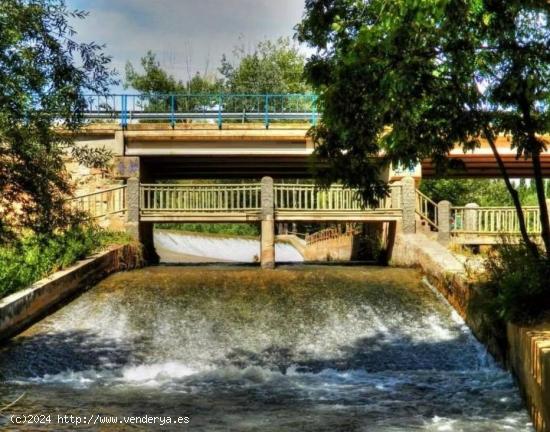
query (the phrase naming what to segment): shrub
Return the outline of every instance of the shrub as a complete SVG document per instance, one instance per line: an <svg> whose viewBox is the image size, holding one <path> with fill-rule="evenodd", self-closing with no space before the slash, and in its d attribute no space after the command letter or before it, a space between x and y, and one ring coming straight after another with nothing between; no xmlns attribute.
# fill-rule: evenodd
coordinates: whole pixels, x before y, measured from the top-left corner
<svg viewBox="0 0 550 432"><path fill-rule="evenodd" d="M550 310L550 260L546 257L538 259L533 257L526 246L522 244L512 244L505 242L495 248L486 261L486 279L480 286L478 299L474 299L494 317L506 321L521 323L534 322Z"/></svg>
<svg viewBox="0 0 550 432"><path fill-rule="evenodd" d="M65 268L108 245L114 243L127 243L131 240L124 234L106 231L93 226L75 226L61 233L45 235L29 235L14 242L0 247L0 298L17 290L27 287L36 281L58 270Z"/></svg>

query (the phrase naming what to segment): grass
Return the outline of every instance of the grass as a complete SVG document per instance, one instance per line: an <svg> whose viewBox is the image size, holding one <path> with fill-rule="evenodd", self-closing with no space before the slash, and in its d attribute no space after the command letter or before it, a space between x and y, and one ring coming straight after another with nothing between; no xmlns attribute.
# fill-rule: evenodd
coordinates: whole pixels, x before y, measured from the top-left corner
<svg viewBox="0 0 550 432"><path fill-rule="evenodd" d="M111 244L124 244L132 242L130 237L123 233L111 232L92 226L75 226L64 232L47 235L28 235L16 242L5 245L0 245L0 298L27 287L38 280L56 271L63 269Z"/></svg>
<svg viewBox="0 0 550 432"><path fill-rule="evenodd" d="M189 233L191 232L195 233L216 234L232 236L256 237L260 235L259 225L255 224L235 223L218 223L214 224L200 223L170 223L168 224L159 224L154 227L158 229L167 229L181 231Z"/></svg>

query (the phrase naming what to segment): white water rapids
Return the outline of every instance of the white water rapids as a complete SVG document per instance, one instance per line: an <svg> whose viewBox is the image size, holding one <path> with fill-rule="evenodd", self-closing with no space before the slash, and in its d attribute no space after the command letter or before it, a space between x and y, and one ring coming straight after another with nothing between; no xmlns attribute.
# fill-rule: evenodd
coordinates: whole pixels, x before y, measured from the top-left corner
<svg viewBox="0 0 550 432"><path fill-rule="evenodd" d="M377 267L295 266L264 272L256 268L221 266L160 266L112 275L11 342L0 351L0 406L26 395L0 418L0 426L10 430L158 430L213 432L239 431L294 432L408 432L412 431L495 432L532 432L530 421L510 374L494 363L451 307L421 281L421 274L415 270ZM155 427L148 425L112 427L57 425L45 429L28 426L11 427L9 415L28 413L61 413L77 415L134 416L189 416L189 425ZM233 257L245 257L244 251L234 251ZM205 248L217 248L215 241Z"/></svg>

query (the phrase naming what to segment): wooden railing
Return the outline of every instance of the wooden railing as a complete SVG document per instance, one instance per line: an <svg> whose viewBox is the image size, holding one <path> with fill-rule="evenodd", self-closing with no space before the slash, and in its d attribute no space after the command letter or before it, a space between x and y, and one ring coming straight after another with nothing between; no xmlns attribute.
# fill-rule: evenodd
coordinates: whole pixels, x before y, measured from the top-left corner
<svg viewBox="0 0 550 432"><path fill-rule="evenodd" d="M453 207L451 211L451 231L456 234L507 234L520 234L517 214L514 207ZM539 207L524 207L523 210L528 233L535 234L540 234L541 229Z"/></svg>
<svg viewBox="0 0 550 432"><path fill-rule="evenodd" d="M367 210L370 206L364 204L363 200L357 191L340 185L333 185L327 189L320 189L312 184L298 184L276 183L274 186L274 204L276 209L281 210L291 210L356 211ZM386 209L391 208L391 199L388 197L383 197L375 208L380 209Z"/></svg>
<svg viewBox="0 0 550 432"><path fill-rule="evenodd" d="M435 202L418 190L416 190L416 212L422 220L426 221L428 224L437 229L439 224L438 217L438 206Z"/></svg>
<svg viewBox="0 0 550 432"><path fill-rule="evenodd" d="M172 211L206 212L225 211L259 210L261 206L261 183L251 183L248 184L141 184L141 210Z"/></svg>
<svg viewBox="0 0 550 432"><path fill-rule="evenodd" d="M73 209L81 212L87 217L91 219L95 219L107 216L112 214L121 213L126 211L126 197L125 195L126 185L121 186L82 195L67 200L68 205Z"/></svg>

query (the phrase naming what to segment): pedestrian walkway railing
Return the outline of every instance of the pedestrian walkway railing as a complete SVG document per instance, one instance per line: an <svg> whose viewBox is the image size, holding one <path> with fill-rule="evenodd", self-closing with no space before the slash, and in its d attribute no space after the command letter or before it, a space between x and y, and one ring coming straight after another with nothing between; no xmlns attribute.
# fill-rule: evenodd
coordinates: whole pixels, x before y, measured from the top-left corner
<svg viewBox="0 0 550 432"><path fill-rule="evenodd" d="M149 93L141 94L87 95L85 99L84 117L92 121L118 121L122 127L139 122L168 122L174 127L178 122L203 121L217 124L220 129L225 122L262 122L266 128L275 122L286 121L300 121L315 124L318 118L317 101L317 96L313 94L190 94L173 93L166 94Z"/></svg>
<svg viewBox="0 0 550 432"><path fill-rule="evenodd" d="M375 205L371 206L363 200L358 190L347 188L341 185L333 185L326 189L319 188L312 184L299 184L277 183L274 186L274 198L275 208L281 210L293 210L358 211L374 208L383 209L388 209L392 207L390 197L384 197ZM392 186L393 191L401 186Z"/></svg>
<svg viewBox="0 0 550 432"><path fill-rule="evenodd" d="M518 216L514 207L466 207L452 207L451 214L451 231L456 234L500 234L511 235L520 233ZM533 234L540 234L541 230L540 213L539 208L534 206L523 207L523 213L525 220L528 233Z"/></svg>

